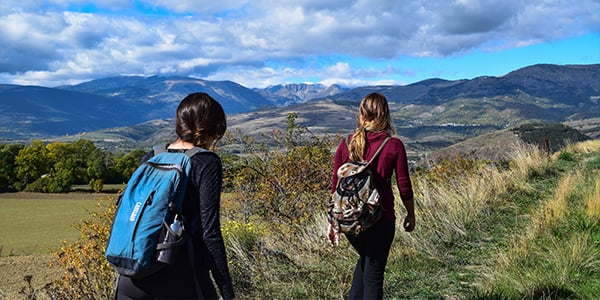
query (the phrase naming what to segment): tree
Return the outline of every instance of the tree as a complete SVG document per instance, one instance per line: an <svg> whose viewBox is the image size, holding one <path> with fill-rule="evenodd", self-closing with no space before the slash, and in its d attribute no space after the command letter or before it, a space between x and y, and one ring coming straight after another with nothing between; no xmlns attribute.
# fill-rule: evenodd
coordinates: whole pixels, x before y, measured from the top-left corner
<svg viewBox="0 0 600 300"><path fill-rule="evenodd" d="M18 188L22 190L42 192L70 192L72 184L89 184L96 191L102 191L104 179L107 175L109 167L112 163L111 153L106 153L96 147L91 141L82 139L72 143L54 142L45 146L41 141L34 141L28 146L23 148L15 158L17 175L20 181Z"/></svg>
<svg viewBox="0 0 600 300"><path fill-rule="evenodd" d="M21 190L25 188L25 186L37 180L50 171L50 161L48 157L48 151L41 140L33 140L30 145L21 149L15 159L17 179L20 181L16 183L17 189Z"/></svg>
<svg viewBox="0 0 600 300"><path fill-rule="evenodd" d="M15 184L16 170L16 163L15 159L19 152L25 146L17 144L7 144L9 145L0 146L0 192L7 192L15 189L14 184Z"/></svg>
<svg viewBox="0 0 600 300"><path fill-rule="evenodd" d="M110 159L109 154L103 152L99 149L95 148L90 154L87 161L87 166L86 173L89 180L89 184L92 189L96 192L102 192L104 180L108 173L108 166Z"/></svg>
<svg viewBox="0 0 600 300"><path fill-rule="evenodd" d="M137 149L128 153L121 157L116 159L115 165L114 167L117 173L122 176L123 181L127 181L140 164L141 160L146 153L147 152L143 150Z"/></svg>
<svg viewBox="0 0 600 300"><path fill-rule="evenodd" d="M104 155L103 155L101 150L96 147L91 140L81 139L70 144L70 159L66 161L72 169L74 178L73 179L75 183L82 184L86 184L90 183L90 180L96 178L102 178L102 177L106 171L105 166L102 165ZM90 165L92 165L95 164L90 171L89 169ZM90 177L90 173L94 176L98 177Z"/></svg>

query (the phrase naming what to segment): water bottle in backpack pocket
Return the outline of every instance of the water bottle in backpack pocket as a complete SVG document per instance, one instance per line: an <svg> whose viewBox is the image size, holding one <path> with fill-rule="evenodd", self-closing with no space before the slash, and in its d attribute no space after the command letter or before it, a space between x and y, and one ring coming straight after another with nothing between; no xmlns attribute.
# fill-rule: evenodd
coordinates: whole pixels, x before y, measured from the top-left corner
<svg viewBox="0 0 600 300"><path fill-rule="evenodd" d="M157 249L156 260L159 262L169 265L174 265L178 255L180 249L185 242L184 235L185 232L183 222L177 214L172 222L169 226L166 222L163 222L161 233L159 236L159 242L156 248Z"/></svg>

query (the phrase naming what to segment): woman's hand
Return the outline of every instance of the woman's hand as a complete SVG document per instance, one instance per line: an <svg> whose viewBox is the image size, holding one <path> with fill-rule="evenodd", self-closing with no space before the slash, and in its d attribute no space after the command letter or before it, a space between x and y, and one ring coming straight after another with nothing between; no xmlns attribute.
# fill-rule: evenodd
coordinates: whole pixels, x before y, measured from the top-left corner
<svg viewBox="0 0 600 300"><path fill-rule="evenodd" d="M410 214L406 216L404 220L403 226L406 232L411 232L414 230L415 226L415 216Z"/></svg>
<svg viewBox="0 0 600 300"><path fill-rule="evenodd" d="M339 245L339 233L335 230L331 224L330 223L328 230L327 236L329 244L333 247L335 247Z"/></svg>

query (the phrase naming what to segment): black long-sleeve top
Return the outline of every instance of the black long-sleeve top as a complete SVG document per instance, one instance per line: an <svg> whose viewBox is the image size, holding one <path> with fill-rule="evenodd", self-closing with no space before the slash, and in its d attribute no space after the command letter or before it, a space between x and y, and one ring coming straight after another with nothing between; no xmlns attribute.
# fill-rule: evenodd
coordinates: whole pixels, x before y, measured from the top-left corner
<svg viewBox="0 0 600 300"><path fill-rule="evenodd" d="M142 297L150 297L156 299L182 299L197 298L195 278L198 279L204 299L217 299L217 294L209 274L210 270L224 300L234 298L234 293L226 256L225 246L220 227L220 198L222 182L222 164L219 156L212 152L201 152L192 157L192 168L183 206L183 214L187 224L192 227L193 259L196 269L190 261L189 248L184 246L178 256L175 265L167 267L148 277L137 279L127 278L123 276L119 279L118 294L133 298ZM145 161L152 157L153 153L149 152L141 161ZM194 277L194 268L197 273Z"/></svg>
<svg viewBox="0 0 600 300"><path fill-rule="evenodd" d="M234 297L233 289L226 257L226 253L221 231L220 216L220 199L222 183L222 166L220 158L212 152L203 152L192 157L192 170L183 209L185 218L191 221L188 223L198 225L193 235L194 247L199 266L212 271L213 276L222 295L226 300Z"/></svg>

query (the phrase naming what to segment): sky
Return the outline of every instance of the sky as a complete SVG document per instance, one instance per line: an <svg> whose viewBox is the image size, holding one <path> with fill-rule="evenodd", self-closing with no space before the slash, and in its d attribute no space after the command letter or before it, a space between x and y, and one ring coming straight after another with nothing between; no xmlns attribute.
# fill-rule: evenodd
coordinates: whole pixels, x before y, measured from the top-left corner
<svg viewBox="0 0 600 300"><path fill-rule="evenodd" d="M119 75L166 76L186 76L213 81L230 80L250 88L262 88L276 84L305 83L337 84L348 87L371 85L404 85L431 78L440 78L449 80L470 79L480 76L502 76L519 68L540 63L559 64L600 64L600 0L284 0L221 0L217 1L125 0L84 1L78 0L0 0L0 83L52 87Z"/></svg>

